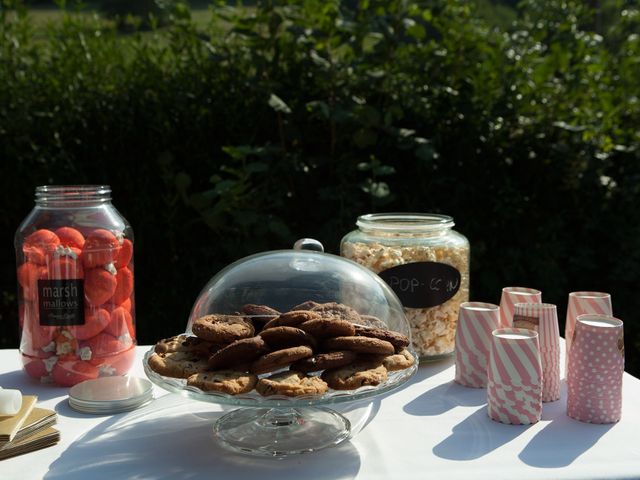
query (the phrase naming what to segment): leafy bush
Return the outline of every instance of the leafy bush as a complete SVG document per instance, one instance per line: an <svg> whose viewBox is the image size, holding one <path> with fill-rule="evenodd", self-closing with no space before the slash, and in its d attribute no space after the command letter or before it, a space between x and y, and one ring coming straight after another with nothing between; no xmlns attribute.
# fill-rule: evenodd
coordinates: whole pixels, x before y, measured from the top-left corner
<svg viewBox="0 0 640 480"><path fill-rule="evenodd" d="M640 373L640 327L633 316L640 308L636 291L640 269L640 131L637 73L640 69L639 8L609 4L605 23L580 1L523 2L516 22L507 30L488 26L465 1L405 2L401 0L359 0L357 8L335 1L307 0L303 2L259 2L255 8L216 6L207 28L197 27L184 5L173 8L170 27L123 37L97 17L72 14L48 29L44 41L36 35L28 17L0 12L0 151L4 172L0 176L3 238L8 239L31 207L33 186L46 183L110 183L114 188L114 202L135 228L139 340L146 344L181 330L198 291L210 276L233 260L260 250L288 247L298 236L318 237L332 253L359 214L375 211L431 211L451 214L472 245L472 298L497 302L503 285L524 285L542 288L545 301L558 304L562 323L569 291L587 289L611 291L616 315L626 321L628 370ZM16 346L15 282L6 274L0 287L4 294L2 340L5 346ZM5 273L14 270L14 258L7 240L1 259Z"/></svg>
<svg viewBox="0 0 640 480"><path fill-rule="evenodd" d="M154 26L166 24L171 10L175 9L178 4L175 0L103 0L100 4L100 10L106 17L114 19L119 30L124 32L136 29L146 29ZM181 8L187 8L181 4Z"/></svg>

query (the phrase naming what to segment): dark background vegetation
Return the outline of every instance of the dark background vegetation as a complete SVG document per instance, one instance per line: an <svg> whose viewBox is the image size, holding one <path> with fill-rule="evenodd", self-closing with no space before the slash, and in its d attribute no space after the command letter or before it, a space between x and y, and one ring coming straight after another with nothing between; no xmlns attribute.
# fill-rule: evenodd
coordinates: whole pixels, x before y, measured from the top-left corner
<svg viewBox="0 0 640 480"><path fill-rule="evenodd" d="M206 281L229 262L258 251L290 247L297 238L308 236L322 240L327 250L337 254L340 238L353 228L358 214L380 211L416 211L449 213L472 244L472 299L498 302L501 288L510 284L541 288L544 300L558 305L562 324L569 291L588 289L612 292L615 314L625 322L628 372L640 374L640 308L640 113L638 77L640 70L640 15L637 1L549 1L500 2L366 0L354 1L257 2L244 6L162 3L128 17L125 10L104 12L98 2L83 8L68 3L60 13L38 4L28 9L0 0L0 269L0 347L16 347L18 339L13 233L32 207L35 185L104 183L112 185L114 204L134 227L138 337L143 345L183 330L193 301Z"/></svg>

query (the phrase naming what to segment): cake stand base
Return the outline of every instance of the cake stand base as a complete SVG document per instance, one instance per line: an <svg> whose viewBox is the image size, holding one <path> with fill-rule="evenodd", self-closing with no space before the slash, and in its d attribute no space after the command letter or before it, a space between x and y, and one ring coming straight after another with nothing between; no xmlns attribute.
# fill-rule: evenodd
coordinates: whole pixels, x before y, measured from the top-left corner
<svg viewBox="0 0 640 480"><path fill-rule="evenodd" d="M349 420L333 410L315 407L283 408L245 408L237 409L221 417L214 426L214 432L224 447L247 454L262 456L282 457L288 455L312 452L336 445L349 438L351 427Z"/></svg>

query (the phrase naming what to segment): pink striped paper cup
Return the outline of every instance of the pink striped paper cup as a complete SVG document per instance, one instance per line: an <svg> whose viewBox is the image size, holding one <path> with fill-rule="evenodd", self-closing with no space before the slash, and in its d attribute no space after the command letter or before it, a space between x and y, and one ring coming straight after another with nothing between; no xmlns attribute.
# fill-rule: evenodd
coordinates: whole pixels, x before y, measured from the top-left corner
<svg viewBox="0 0 640 480"><path fill-rule="evenodd" d="M613 316L612 309L611 295L605 292L583 291L569 293L567 312L565 324L565 377L568 370L568 359L577 317L586 314L593 314L609 316Z"/></svg>
<svg viewBox="0 0 640 480"><path fill-rule="evenodd" d="M506 424L530 424L538 422L541 418L542 406L542 369L539 346L539 334L533 330L513 328L501 328L493 331L488 372L487 396L488 400L488 413L491 419Z"/></svg>
<svg viewBox="0 0 640 480"><path fill-rule="evenodd" d="M582 422L601 424L618 422L621 418L622 400L622 385L624 366L623 322L611 316L587 314L578 316L572 340L567 376L568 395L567 402L567 415Z"/></svg>
<svg viewBox="0 0 640 480"><path fill-rule="evenodd" d="M557 401L560 397L560 357L559 330L556 305L544 303L517 303L514 308L513 327L530 329L538 332L543 372L543 385L542 402Z"/></svg>
<svg viewBox="0 0 640 480"><path fill-rule="evenodd" d="M535 289L523 287L506 287L502 289L500 304L501 328L507 328L512 326L512 320L514 312L515 304L520 303L541 303L541 292Z"/></svg>
<svg viewBox="0 0 640 480"><path fill-rule="evenodd" d="M476 388L485 388L487 384L487 367L490 349L492 332L499 327L499 306L490 303L478 302L465 302L460 305L459 316L456 330L455 345L455 381L464 386Z"/></svg>

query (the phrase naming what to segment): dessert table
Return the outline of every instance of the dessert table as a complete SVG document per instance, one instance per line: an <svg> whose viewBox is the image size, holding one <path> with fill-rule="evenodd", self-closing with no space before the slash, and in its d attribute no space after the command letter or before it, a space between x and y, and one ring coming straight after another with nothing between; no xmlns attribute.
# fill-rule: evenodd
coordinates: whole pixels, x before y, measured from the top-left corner
<svg viewBox="0 0 640 480"><path fill-rule="evenodd" d="M23 374L17 350L0 350L0 387L20 389L23 394L38 395L38 406L57 410L61 442L55 446L0 462L0 479L43 479L188 478L248 479L252 478L305 479L387 479L391 478L506 479L552 478L556 479L603 478L640 478L640 409L636 403L640 395L640 381L625 372L622 421L611 425L595 425L578 422L566 416L566 390L563 385L562 400L544 404L542 422L528 426L503 425L487 418L485 390L466 388L455 384L453 358L420 366L415 376L398 390L347 407L360 420L353 428L360 431L350 440L336 447L312 453L281 458L253 457L225 450L215 439L212 428L214 421L231 408L187 399L154 386L155 400L133 411L103 416L78 413L68 406L66 388L39 384ZM130 375L144 377L141 359L150 346L139 346L137 350L137 361Z"/></svg>

